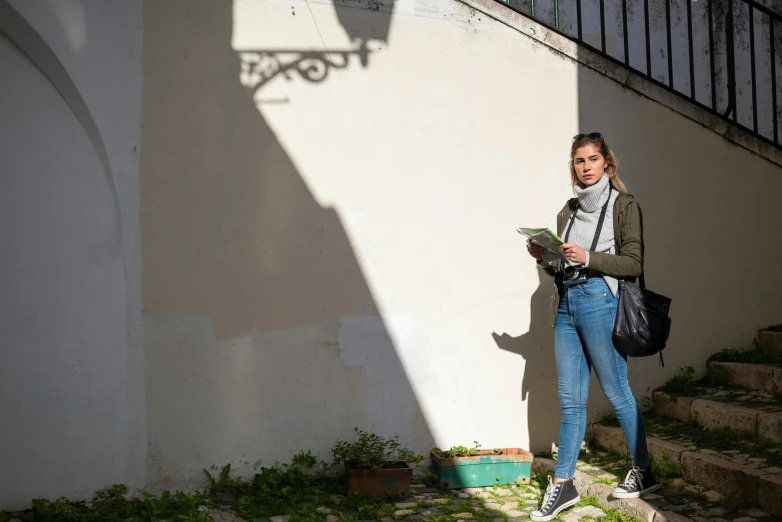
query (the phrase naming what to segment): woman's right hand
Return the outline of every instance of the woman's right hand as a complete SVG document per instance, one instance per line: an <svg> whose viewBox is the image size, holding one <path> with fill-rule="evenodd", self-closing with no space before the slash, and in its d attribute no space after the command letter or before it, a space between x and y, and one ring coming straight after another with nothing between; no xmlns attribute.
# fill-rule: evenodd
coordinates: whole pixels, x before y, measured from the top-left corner
<svg viewBox="0 0 782 522"><path fill-rule="evenodd" d="M534 243L529 239L527 241L527 249L530 255L537 260L540 261L542 260L542 257L545 252L544 248Z"/></svg>

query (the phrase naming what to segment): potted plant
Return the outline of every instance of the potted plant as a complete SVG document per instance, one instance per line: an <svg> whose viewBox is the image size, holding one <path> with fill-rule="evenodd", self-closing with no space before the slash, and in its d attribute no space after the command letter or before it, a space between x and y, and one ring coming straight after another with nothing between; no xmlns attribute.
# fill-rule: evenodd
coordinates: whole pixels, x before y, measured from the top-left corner
<svg viewBox="0 0 782 522"><path fill-rule="evenodd" d="M475 440L475 445L472 449L464 446L454 446L448 450L433 448L430 453L433 472L438 479L441 487L451 489L491 486L495 484L520 483L529 483L530 479L533 454L520 448L499 448L482 450L479 443Z"/></svg>
<svg viewBox="0 0 782 522"><path fill-rule="evenodd" d="M337 441L331 451L336 464L344 463L348 481L348 493L357 494L374 497L394 497L406 495L409 490L413 472L412 463L418 462L424 458L401 446L397 436L384 438L372 433L368 433L356 427L354 431L359 435L356 442Z"/></svg>

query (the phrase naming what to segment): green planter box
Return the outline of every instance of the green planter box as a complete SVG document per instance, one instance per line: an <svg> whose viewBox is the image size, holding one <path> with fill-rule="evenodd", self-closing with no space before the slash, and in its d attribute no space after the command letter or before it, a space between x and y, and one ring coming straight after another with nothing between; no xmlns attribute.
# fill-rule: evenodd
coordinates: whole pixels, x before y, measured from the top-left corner
<svg viewBox="0 0 782 522"><path fill-rule="evenodd" d="M441 487L452 489L492 486L499 480L500 484L519 482L529 484L533 454L519 448L504 448L501 454L496 454L494 450L479 450L477 456L444 458L433 452L430 453L433 473L438 477Z"/></svg>

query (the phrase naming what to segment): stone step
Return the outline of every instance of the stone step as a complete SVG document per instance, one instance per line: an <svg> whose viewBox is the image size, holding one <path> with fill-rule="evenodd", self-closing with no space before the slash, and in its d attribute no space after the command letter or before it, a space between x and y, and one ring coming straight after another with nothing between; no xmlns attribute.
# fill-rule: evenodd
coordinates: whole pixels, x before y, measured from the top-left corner
<svg viewBox="0 0 782 522"><path fill-rule="evenodd" d="M706 429L723 428L729 428L735 431L743 432L755 439L778 443L782 443L782 408L774 404L762 406L755 404L751 406L746 406L739 402L727 402L706 398L684 397L673 397L666 393L656 390L652 395L655 413L658 415L684 421L695 421ZM747 404L752 404L750 395Z"/></svg>
<svg viewBox="0 0 782 522"><path fill-rule="evenodd" d="M759 343L761 350L770 355L778 355L782 354L782 331L762 330L759 333Z"/></svg>
<svg viewBox="0 0 782 522"><path fill-rule="evenodd" d="M782 368L768 365L733 362L720 362L710 361L707 366L709 379L713 382L730 382L731 384L754 390L770 393L782 392Z"/></svg>
<svg viewBox="0 0 782 522"><path fill-rule="evenodd" d="M720 493L729 499L759 507L763 511L775 516L782 516L782 469L757 469L751 464L745 465L734 462L727 456L712 450L701 449L654 437L647 437L647 444L656 466L668 459L667 469L680 464L683 478L689 482ZM598 425L592 425L590 436L597 445L609 451L626 455L627 447L621 428Z"/></svg>

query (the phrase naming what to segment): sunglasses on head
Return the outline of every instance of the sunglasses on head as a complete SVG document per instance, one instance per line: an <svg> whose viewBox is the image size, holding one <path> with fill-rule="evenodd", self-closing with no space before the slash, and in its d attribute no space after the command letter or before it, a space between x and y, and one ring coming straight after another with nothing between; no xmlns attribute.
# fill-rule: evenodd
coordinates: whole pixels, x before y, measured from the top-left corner
<svg viewBox="0 0 782 522"><path fill-rule="evenodd" d="M585 134L578 134L573 137L573 141L579 140L585 137L588 137L592 139L600 139L603 137L601 133L595 132L591 133Z"/></svg>

